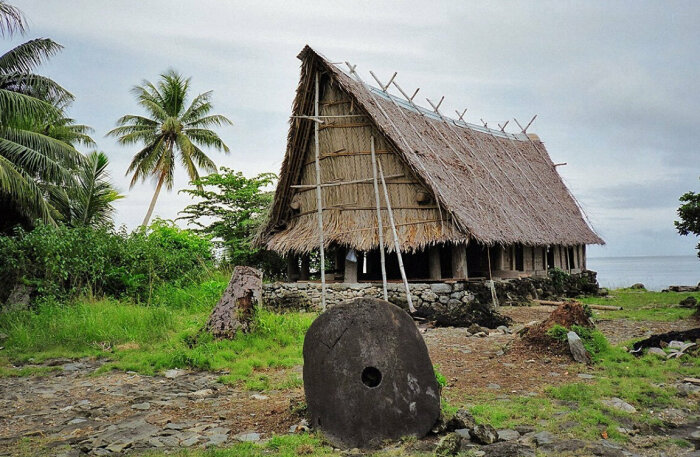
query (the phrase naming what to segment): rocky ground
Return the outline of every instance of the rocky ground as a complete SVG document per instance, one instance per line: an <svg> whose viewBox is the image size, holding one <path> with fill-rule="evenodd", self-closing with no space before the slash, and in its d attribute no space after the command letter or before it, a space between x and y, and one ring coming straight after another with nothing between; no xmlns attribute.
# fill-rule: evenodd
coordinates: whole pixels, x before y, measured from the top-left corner
<svg viewBox="0 0 700 457"><path fill-rule="evenodd" d="M145 376L129 372L115 372L93 375L102 362L91 360L54 360L48 363L57 369L44 377L0 378L0 455L44 453L50 455L109 455L151 449L169 449L226 445L239 441L257 441L295 429L301 419L289 406L303 399L302 388L260 394L217 383L217 374L172 370L158 376ZM515 322L511 329L469 336L466 329L421 327L433 360L447 379L446 395L457 404L467 403L469 398L487 393L504 396L537 396L546 386L574 382L585 382L594 378L584 365L574 364L567 354L547 354L519 345L512 329L524 324L545 318L553 308L546 307L504 309ZM634 435L625 448L608 440L585 442L559 437L530 426L498 431L501 443L478 445L457 436L473 455L502 456L535 455L535 450L557 456L585 448L584 455L622 456L627 455L700 455L700 451L674 446L656 446L672 437L700 445L700 421L696 406L687 410L668 409L656 412L664 423L676 423L671 431L664 427ZM651 333L691 327L693 323L602 321L598 326L612 342L617 342ZM432 451L440 438L435 437L415 443L416 450ZM699 388L684 385L679 388L696 401Z"/></svg>

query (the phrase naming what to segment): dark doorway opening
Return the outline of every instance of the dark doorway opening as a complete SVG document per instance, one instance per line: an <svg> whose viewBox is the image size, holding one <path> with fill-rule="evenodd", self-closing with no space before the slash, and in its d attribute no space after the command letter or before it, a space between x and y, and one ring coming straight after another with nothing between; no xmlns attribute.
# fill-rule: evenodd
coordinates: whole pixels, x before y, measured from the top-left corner
<svg viewBox="0 0 700 457"><path fill-rule="evenodd" d="M523 245L516 245L515 248L515 270L520 271L524 271L524 249Z"/></svg>

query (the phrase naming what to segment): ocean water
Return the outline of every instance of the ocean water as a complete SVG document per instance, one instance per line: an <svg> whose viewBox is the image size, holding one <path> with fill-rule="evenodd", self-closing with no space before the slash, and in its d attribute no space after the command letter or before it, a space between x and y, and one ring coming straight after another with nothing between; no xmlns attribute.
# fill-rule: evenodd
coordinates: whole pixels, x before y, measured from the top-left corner
<svg viewBox="0 0 700 457"><path fill-rule="evenodd" d="M601 287L614 288L628 287L635 283L643 283L648 290L661 290L671 285L697 285L700 280L700 258L694 255L687 256L646 256L624 257L601 257L587 258L587 269L598 272L598 281Z"/></svg>

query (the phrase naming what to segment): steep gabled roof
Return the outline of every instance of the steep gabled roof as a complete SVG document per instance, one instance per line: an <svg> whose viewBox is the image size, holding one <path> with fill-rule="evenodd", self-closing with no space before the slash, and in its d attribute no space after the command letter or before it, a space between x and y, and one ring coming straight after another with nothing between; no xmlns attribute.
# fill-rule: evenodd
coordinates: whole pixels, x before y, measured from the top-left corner
<svg viewBox="0 0 700 457"><path fill-rule="evenodd" d="M605 244L603 240L589 227L580 208L561 179L542 142L534 135L506 133L454 120L418 107L358 80L337 67L307 45L298 56L303 61L301 78L293 108L294 115L310 115L313 111L313 73L319 71L325 73L351 97L356 108L367 113L379 131L383 133L408 165L433 193L442 209L450 214L454 224L467 235L485 244L504 244L549 245ZM308 142L312 136L312 122L302 122L292 119L286 151L269 223L260 235L263 242L275 231L283 228L291 195L290 186L298 181Z"/></svg>

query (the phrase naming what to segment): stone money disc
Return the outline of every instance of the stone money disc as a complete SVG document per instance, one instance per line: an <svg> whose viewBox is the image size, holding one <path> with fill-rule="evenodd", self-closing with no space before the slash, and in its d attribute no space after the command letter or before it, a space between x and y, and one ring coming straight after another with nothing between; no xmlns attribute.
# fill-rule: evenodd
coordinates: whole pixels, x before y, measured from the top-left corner
<svg viewBox="0 0 700 457"><path fill-rule="evenodd" d="M306 335L303 348L304 364L303 374L305 393L312 426L321 429L328 440L336 446L346 448L377 448L386 440L411 435L422 438L435 423L440 413L439 389L426 346L411 317L400 308L388 302L372 298L358 298L340 304L323 313L313 322Z"/></svg>

